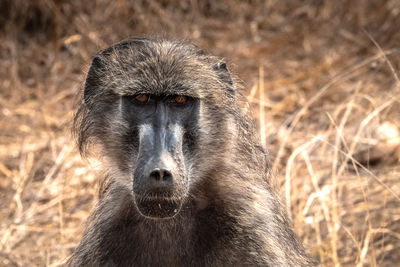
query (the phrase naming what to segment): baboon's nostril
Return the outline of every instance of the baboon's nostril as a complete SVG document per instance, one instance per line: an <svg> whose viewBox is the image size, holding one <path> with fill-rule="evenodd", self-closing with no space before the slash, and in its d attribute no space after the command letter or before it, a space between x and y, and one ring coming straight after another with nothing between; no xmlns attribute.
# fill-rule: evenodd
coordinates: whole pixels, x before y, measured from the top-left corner
<svg viewBox="0 0 400 267"><path fill-rule="evenodd" d="M155 180L153 181L166 182L172 182L172 175L170 171L163 169L157 169L159 168L155 169L150 173L150 179Z"/></svg>

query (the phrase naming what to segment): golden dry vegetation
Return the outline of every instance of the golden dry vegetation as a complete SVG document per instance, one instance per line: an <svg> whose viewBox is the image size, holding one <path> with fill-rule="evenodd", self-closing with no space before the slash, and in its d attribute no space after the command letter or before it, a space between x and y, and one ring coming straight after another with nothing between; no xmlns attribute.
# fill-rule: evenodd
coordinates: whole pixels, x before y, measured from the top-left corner
<svg viewBox="0 0 400 267"><path fill-rule="evenodd" d="M77 244L89 213L97 199L99 163L94 159L82 161L69 132L77 93L81 87L91 57L100 49L129 36L156 35L191 39L200 46L228 61L245 83L249 106L259 127L262 142L269 151L274 173L274 180L289 211L296 231L310 252L324 266L396 266L400 261L400 79L400 2L396 0L315 0L291 1L231 0L227 1L195 0L189 1L167 0L158 1L98 0L85 1L73 0L1 0L0 8L0 266L55 266L63 262Z"/></svg>

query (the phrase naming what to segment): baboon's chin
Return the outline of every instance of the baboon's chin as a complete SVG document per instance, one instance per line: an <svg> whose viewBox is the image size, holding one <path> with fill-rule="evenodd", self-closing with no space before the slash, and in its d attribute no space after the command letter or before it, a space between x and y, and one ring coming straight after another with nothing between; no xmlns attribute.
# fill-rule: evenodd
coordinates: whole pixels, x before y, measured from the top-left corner
<svg viewBox="0 0 400 267"><path fill-rule="evenodd" d="M181 208L182 204L180 200L150 199L140 199L136 198L136 205L141 215L147 218L154 219L166 219L171 218L178 214Z"/></svg>

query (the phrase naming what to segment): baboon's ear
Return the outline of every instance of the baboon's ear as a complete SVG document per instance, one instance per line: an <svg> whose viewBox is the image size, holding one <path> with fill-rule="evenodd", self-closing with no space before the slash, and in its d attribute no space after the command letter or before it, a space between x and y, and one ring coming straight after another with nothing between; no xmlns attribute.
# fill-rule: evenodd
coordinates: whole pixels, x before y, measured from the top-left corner
<svg viewBox="0 0 400 267"><path fill-rule="evenodd" d="M222 61L218 61L213 67L213 68L217 73L220 79L226 83L229 84L228 90L231 94L235 94L235 92L231 75L228 69L226 62Z"/></svg>
<svg viewBox="0 0 400 267"><path fill-rule="evenodd" d="M100 73L104 72L105 64L104 60L101 56L97 55L93 59L86 78L84 90L84 95L83 97L86 105L90 108L92 105L94 100L93 99L96 93L96 89L100 86Z"/></svg>

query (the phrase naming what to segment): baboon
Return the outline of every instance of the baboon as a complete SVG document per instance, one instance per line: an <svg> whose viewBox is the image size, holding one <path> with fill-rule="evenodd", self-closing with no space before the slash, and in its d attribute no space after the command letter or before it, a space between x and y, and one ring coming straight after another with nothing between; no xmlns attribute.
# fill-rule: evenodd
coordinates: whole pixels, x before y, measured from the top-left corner
<svg viewBox="0 0 400 267"><path fill-rule="evenodd" d="M88 145L94 143L99 145L106 172L99 201L89 219L81 242L67 262L67 266L236 266L310 266L314 263L306 254L292 231L285 212L269 182L266 154L260 146L253 125L242 104L244 100L240 83L229 71L225 62L206 53L196 46L186 41L174 41L158 38L131 38L111 46L95 56L86 77L81 104L75 116L74 129L80 151L83 155L88 152Z"/></svg>

